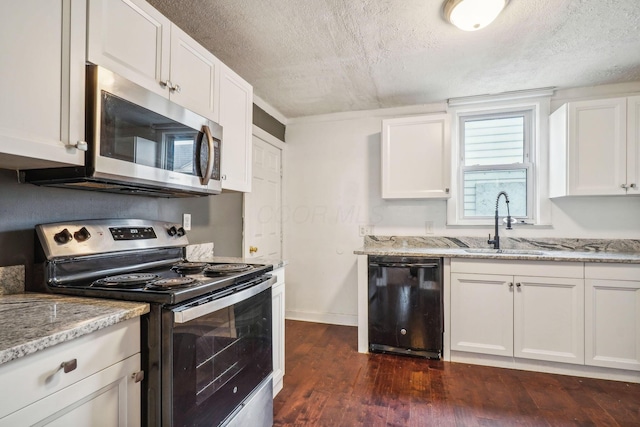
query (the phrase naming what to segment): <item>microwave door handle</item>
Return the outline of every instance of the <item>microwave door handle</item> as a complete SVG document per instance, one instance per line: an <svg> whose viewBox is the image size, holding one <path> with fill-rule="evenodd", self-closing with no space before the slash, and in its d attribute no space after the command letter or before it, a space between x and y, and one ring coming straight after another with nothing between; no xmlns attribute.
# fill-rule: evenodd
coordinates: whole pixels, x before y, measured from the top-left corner
<svg viewBox="0 0 640 427"><path fill-rule="evenodd" d="M203 176L200 177L201 185L208 185L213 169L215 157L214 148L214 141L209 128L207 125L203 125L202 131L205 135L207 139L208 149L208 154L206 170L204 172Z"/></svg>

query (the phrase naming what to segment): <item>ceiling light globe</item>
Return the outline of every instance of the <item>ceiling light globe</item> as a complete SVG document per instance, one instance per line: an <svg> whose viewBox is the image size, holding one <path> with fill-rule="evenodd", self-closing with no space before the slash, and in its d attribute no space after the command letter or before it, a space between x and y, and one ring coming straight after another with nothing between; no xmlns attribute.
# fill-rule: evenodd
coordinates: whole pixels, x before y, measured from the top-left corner
<svg viewBox="0 0 640 427"><path fill-rule="evenodd" d="M506 5L509 0L447 0L444 11L445 17L455 26L465 31L474 31L485 27L495 20Z"/></svg>

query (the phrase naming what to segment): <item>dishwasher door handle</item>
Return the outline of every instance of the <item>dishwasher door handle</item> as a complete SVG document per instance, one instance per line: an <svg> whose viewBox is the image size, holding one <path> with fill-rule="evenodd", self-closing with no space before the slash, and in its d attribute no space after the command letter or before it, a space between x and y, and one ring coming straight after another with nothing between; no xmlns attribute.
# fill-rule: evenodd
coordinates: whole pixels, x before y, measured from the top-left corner
<svg viewBox="0 0 640 427"><path fill-rule="evenodd" d="M436 263L423 264L413 263L372 263L374 262L368 264L371 266L377 267L400 268L438 268L440 264Z"/></svg>

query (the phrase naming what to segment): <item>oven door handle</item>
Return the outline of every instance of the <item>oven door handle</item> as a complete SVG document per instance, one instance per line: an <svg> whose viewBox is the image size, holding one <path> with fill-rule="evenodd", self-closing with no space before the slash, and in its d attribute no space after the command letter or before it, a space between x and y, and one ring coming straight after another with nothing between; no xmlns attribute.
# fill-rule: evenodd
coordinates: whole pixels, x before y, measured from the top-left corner
<svg viewBox="0 0 640 427"><path fill-rule="evenodd" d="M194 303L173 309L174 313L174 322L178 324L182 324L230 306L256 295L272 286L276 281L275 277L270 276L269 278L256 285L244 289L223 297L201 304Z"/></svg>

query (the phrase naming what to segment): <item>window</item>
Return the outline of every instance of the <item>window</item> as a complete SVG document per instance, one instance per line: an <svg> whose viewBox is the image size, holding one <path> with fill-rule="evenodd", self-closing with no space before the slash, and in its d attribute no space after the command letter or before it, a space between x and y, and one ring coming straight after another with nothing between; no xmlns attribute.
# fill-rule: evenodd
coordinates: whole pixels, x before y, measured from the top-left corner
<svg viewBox="0 0 640 427"><path fill-rule="evenodd" d="M510 201L510 213L521 222L536 226L547 227L551 224L551 203L548 195L549 117L553 90L540 89L502 94L451 99L448 103L452 117L452 164L451 187L452 195L447 202L447 226L474 226L485 227L493 224L497 196L500 191L507 191ZM499 213L501 217L507 216L504 198L500 198Z"/></svg>
<svg viewBox="0 0 640 427"><path fill-rule="evenodd" d="M495 213L497 196L500 191L504 191L509 195L511 216L521 219L532 219L534 210L533 184L534 180L532 174L533 166L530 154L533 138L532 129L533 111L529 109L520 111L464 114L459 116L459 169L458 197L460 220L475 220L493 218ZM500 198L500 216L506 216L506 208L504 198Z"/></svg>

